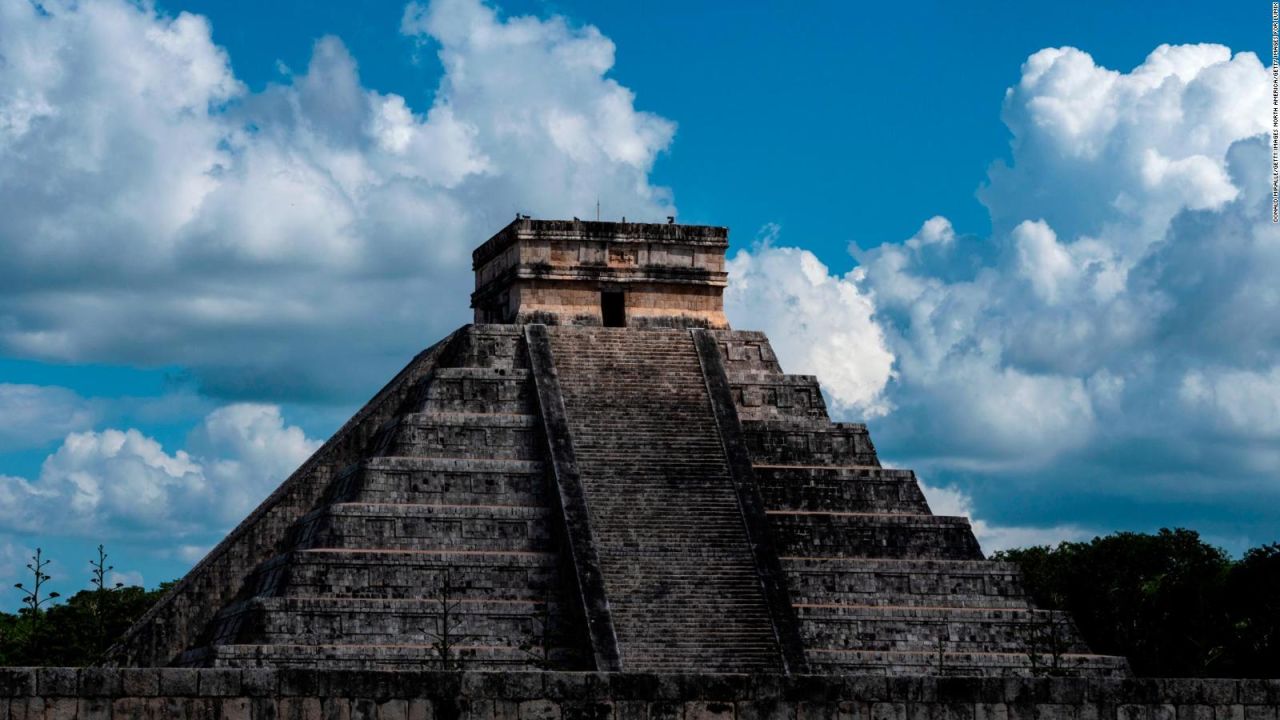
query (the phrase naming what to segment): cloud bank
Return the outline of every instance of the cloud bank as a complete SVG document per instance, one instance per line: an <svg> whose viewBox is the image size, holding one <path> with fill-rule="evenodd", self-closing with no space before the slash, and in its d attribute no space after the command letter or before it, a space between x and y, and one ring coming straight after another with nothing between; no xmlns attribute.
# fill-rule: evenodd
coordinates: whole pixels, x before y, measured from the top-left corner
<svg viewBox="0 0 1280 720"><path fill-rule="evenodd" d="M55 526L58 535L83 537L98 540L204 537L210 533L224 532L240 520L321 444L306 437L300 428L285 425L278 406L242 403L225 406L209 413L189 435L186 448L169 453L155 440L136 429L72 432L44 462L36 480L0 475L0 532L46 534Z"/></svg>
<svg viewBox="0 0 1280 720"><path fill-rule="evenodd" d="M878 444L892 460L922 468L930 482L966 499L956 507L980 508L996 522L1059 526L1062 538L1079 535L1081 526L1108 529L1119 523L1193 523L1213 533L1271 542L1280 523L1280 434L1280 298L1273 279L1280 275L1280 234L1270 222L1267 168L1267 74L1255 55L1215 45L1160 46L1129 73L1106 69L1075 48L1045 49L1031 56L1005 99L1003 116L1013 136L1011 162L995 162L979 195L992 214L993 234L987 238L960 236L942 216L927 220L913 238L868 249L850 247L858 266L844 278L818 273L810 285L848 284L860 307L833 320L830 304L785 303L763 322L846 329L855 340L840 360L825 357L821 343L787 342L778 350L786 367L816 370L845 414L874 415L880 407L895 408L875 425ZM841 370L883 360L887 350L893 361L875 374L885 382L880 396L855 395ZM743 267L763 266L770 257L803 252L771 245L735 259ZM790 287L798 270L775 265L758 283ZM734 310L745 322L762 311L737 300Z"/></svg>
<svg viewBox="0 0 1280 720"><path fill-rule="evenodd" d="M46 360L188 367L204 393L230 398L351 400L368 390L360 379L384 376L407 356L468 319L469 250L521 211L548 216L584 215L601 198L608 214L657 219L674 212L669 192L648 183L649 170L673 137L674 123L635 108L633 93L609 78L615 47L593 27L573 27L562 19L504 18L477 0L446 0L406 9L402 30L438 51L444 67L431 108L411 109L402 96L365 89L354 60L337 37L319 39L306 72L251 94L236 77L204 18L184 13L172 17L124 0L85 2L0 3L0 256L0 354Z"/></svg>

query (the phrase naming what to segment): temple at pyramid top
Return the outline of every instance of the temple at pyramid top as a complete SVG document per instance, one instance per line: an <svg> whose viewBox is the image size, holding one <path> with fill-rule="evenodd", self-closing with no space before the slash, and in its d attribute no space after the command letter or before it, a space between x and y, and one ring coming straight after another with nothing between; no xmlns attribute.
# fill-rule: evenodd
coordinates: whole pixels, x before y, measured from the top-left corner
<svg viewBox="0 0 1280 720"><path fill-rule="evenodd" d="M473 254L476 287L471 299L476 323L532 323L618 327L727 327L721 298L727 283L725 264L728 232L726 227L669 224L541 220L521 216L476 249Z"/></svg>

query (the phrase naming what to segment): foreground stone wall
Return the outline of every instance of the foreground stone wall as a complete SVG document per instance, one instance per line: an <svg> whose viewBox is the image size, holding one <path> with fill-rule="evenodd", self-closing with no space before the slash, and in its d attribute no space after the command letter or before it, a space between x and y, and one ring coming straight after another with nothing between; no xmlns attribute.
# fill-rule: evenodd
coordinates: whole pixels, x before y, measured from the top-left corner
<svg viewBox="0 0 1280 720"><path fill-rule="evenodd" d="M478 673L326 671L247 669L138 669L12 668L0 670L0 718L7 720L314 720L453 720L457 718L516 720L751 720L769 718L864 720L1277 720L1280 703L1280 680L1009 678L864 677L612 674L586 673Z"/></svg>

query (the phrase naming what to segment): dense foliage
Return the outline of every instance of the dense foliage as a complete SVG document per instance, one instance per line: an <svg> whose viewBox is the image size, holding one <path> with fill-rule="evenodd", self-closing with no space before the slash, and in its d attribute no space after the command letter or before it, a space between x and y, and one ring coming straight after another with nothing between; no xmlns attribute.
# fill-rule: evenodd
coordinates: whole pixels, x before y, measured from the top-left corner
<svg viewBox="0 0 1280 720"><path fill-rule="evenodd" d="M1280 677L1280 543L1254 548L1236 561L1191 530L1165 530L1155 534L1119 533L1085 542L1067 542L1051 548L1044 546L998 552L994 557L1021 565L1028 590L1039 606L1068 610L1094 652L1127 656L1136 675L1154 676Z"/></svg>
<svg viewBox="0 0 1280 720"><path fill-rule="evenodd" d="M33 612L25 608L15 614L0 613L0 666L81 666L93 664L128 627L154 604L167 586L150 591L134 586L86 590L77 593L66 602Z"/></svg>

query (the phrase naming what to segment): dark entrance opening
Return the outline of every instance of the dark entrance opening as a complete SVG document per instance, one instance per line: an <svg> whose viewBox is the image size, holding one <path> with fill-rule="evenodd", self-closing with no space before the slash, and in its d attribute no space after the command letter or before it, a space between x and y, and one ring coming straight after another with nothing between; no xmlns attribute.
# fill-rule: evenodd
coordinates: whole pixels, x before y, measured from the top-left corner
<svg viewBox="0 0 1280 720"><path fill-rule="evenodd" d="M602 324L606 327L626 327L624 293L620 291L614 291L606 290L601 292L601 304Z"/></svg>

